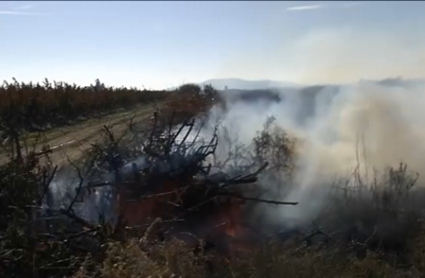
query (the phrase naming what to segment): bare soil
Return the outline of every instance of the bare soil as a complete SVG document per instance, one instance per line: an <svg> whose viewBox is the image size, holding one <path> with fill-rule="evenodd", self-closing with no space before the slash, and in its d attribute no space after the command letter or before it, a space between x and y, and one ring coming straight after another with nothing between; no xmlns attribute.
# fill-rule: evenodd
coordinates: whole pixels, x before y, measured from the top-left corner
<svg viewBox="0 0 425 278"><path fill-rule="evenodd" d="M155 110L155 106L151 104L137 107L127 111L113 114L100 118L94 118L69 126L54 129L41 133L32 133L27 135L22 144L28 150L42 151L43 147L48 147L53 151L52 155L52 159L55 164L62 165L69 160L74 160L79 158L97 142L102 139L102 130L105 125L113 132L115 136L119 137L126 131L131 120L134 122L139 122L150 118ZM4 150L0 150L0 164L6 162L8 158Z"/></svg>

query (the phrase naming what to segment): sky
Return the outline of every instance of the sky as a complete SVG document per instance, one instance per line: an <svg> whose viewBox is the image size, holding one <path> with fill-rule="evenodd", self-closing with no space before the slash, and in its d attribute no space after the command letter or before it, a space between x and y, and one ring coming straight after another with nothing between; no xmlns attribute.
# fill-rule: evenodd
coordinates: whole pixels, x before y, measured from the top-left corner
<svg viewBox="0 0 425 278"><path fill-rule="evenodd" d="M10 81L13 76L21 81L40 81L47 77L52 80L88 85L98 78L107 85L120 86L133 86L159 89L177 86L187 82L199 82L214 78L240 78L253 80L266 79L304 84L355 82L360 79L378 79L392 77L425 78L425 2L402 1L398 2L273 2L259 1L241 2L174 1L160 2L132 1L64 2L53 1L43 2L30 2L0 1L0 79Z"/></svg>

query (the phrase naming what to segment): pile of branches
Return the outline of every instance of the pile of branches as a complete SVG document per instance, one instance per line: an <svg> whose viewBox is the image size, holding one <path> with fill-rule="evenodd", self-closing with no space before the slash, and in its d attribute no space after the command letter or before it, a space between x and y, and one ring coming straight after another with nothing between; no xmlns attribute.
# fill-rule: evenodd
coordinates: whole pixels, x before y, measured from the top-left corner
<svg viewBox="0 0 425 278"><path fill-rule="evenodd" d="M192 118L178 125L174 124L174 118L168 119L158 112L154 114L150 128L143 127L140 131L134 124L130 129L132 136L125 144L117 144L116 139L105 129L108 141L104 150L102 167L107 168L114 173L114 181L108 182L92 183L82 187L86 193L93 193L100 187L110 186L114 196L112 206L116 214L116 230L126 231L136 228L145 228L157 218L161 218L163 233L174 236L178 233L190 231L194 237L200 237L204 240L213 233L228 233L230 226L246 225L243 216L243 207L246 202L265 203L276 205L296 205L296 202L284 202L244 196L243 192L248 185L255 186L258 180L258 176L268 167L268 162L264 163L251 173L232 176L220 171L214 171L215 167L207 161L212 161L218 145L218 138L215 131L209 140L202 139L200 135L203 124L196 121ZM131 155L118 146L141 146ZM141 165L123 157L123 152L137 160L143 159ZM131 168L131 171L123 171L124 168Z"/></svg>

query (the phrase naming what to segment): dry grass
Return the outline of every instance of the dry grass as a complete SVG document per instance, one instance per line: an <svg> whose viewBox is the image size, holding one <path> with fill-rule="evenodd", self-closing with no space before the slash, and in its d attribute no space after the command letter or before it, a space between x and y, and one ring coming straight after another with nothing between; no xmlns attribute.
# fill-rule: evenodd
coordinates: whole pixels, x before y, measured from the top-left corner
<svg viewBox="0 0 425 278"><path fill-rule="evenodd" d="M108 246L107 257L99 267L98 276L112 278L149 277L186 277L190 278L201 277L245 277L260 278L289 277L299 278L322 277L392 277L396 278L403 277L420 277L424 270L424 253L411 252L410 266L402 267L397 267L389 264L383 260L381 254L369 252L366 257L360 260L350 253L340 249L336 246L329 250L321 248L300 246L299 241L288 244L271 243L247 254L235 254L230 260L216 255L197 254L194 250L188 249L184 242L176 240L171 241L165 244L147 244L134 239L124 243L113 243ZM74 277L88 278L92 276L83 268ZM412 243L425 242L424 235L412 240Z"/></svg>

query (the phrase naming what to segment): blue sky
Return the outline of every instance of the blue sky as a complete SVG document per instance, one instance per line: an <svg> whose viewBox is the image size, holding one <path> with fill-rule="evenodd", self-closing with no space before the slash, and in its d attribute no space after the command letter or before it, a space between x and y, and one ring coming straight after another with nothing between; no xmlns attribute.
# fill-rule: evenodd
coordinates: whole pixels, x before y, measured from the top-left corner
<svg viewBox="0 0 425 278"><path fill-rule="evenodd" d="M39 81L46 77L86 85L99 78L108 85L164 88L214 78L238 77L248 79L269 79L307 84L316 83L352 82L362 78L373 79L400 76L408 78L425 78L425 2L208 2L204 1L194 2L53 2L2 2L0 8L0 79L10 80L13 76L22 81Z"/></svg>

